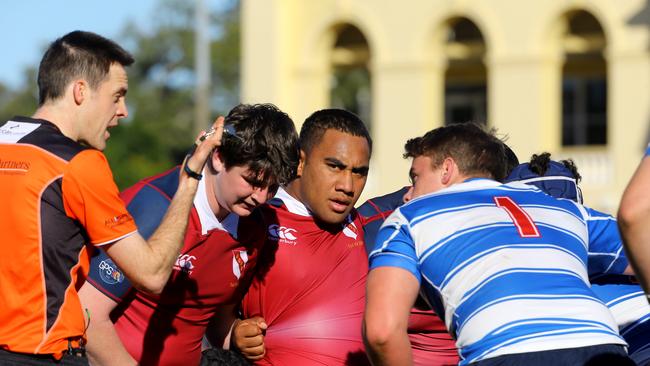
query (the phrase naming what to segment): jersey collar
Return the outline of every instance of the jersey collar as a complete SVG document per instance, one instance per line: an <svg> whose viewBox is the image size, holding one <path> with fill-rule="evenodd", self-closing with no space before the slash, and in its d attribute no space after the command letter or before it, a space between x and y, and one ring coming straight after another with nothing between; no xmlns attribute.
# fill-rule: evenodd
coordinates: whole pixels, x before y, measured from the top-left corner
<svg viewBox="0 0 650 366"><path fill-rule="evenodd" d="M277 192L272 201L279 201L283 203L286 207L289 212L302 216L306 216L311 217L312 215L311 213L304 204L292 196L281 187L280 187Z"/></svg>

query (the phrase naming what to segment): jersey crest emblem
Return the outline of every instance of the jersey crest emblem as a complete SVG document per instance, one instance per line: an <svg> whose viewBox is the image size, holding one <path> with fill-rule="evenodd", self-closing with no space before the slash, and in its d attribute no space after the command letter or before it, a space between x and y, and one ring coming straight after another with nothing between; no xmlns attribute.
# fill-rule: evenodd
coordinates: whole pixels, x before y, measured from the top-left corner
<svg viewBox="0 0 650 366"><path fill-rule="evenodd" d="M350 238L354 239L356 240L358 235L356 226L353 222L349 222L344 226L343 230L343 234Z"/></svg>
<svg viewBox="0 0 650 366"><path fill-rule="evenodd" d="M247 251L243 250L233 250L233 258L232 265L233 273L238 280L240 278L247 263L249 258Z"/></svg>

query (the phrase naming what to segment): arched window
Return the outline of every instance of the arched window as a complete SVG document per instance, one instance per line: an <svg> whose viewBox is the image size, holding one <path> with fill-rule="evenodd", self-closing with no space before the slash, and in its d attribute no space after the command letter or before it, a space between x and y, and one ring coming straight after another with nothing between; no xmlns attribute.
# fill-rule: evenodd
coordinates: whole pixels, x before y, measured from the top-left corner
<svg viewBox="0 0 650 366"><path fill-rule="evenodd" d="M564 55L564 62L562 70L562 146L587 145L603 145L607 143L607 68L604 56L606 41L602 27L596 18L586 11L578 11L567 14L562 41L562 47Z"/></svg>
<svg viewBox="0 0 650 366"><path fill-rule="evenodd" d="M449 21L445 47L445 53L447 61L447 67L445 73L445 120L447 124L454 123L461 123L470 121L485 122L487 118L487 78L486 68L483 61L486 50L485 43L481 32L473 22L466 18L456 18Z"/></svg>
<svg viewBox="0 0 650 366"><path fill-rule="evenodd" d="M332 71L330 89L331 106L348 110L358 115L366 124L367 128L371 131L371 91L370 87L371 77L369 70L370 51L366 39L360 30L352 25L347 24L339 27L331 55L331 67Z"/></svg>

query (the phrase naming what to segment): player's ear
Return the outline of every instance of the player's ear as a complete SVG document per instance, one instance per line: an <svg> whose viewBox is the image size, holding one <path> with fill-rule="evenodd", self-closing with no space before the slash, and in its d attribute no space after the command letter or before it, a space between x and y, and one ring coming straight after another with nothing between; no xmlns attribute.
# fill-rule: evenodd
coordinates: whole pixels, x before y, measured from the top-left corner
<svg viewBox="0 0 650 366"><path fill-rule="evenodd" d="M300 151L300 155L299 164L297 168L297 177L301 177L306 157L305 151L301 149Z"/></svg>
<svg viewBox="0 0 650 366"><path fill-rule="evenodd" d="M212 167L216 173L218 173L224 170L225 170L225 165L222 159L221 153L220 153L218 149L216 149L212 152L211 157L211 163Z"/></svg>
<svg viewBox="0 0 650 366"><path fill-rule="evenodd" d="M88 86L85 80L81 79L73 81L71 88L72 86L72 92L74 100L77 105L81 105L85 98L87 98L88 88Z"/></svg>
<svg viewBox="0 0 650 366"><path fill-rule="evenodd" d="M454 168L455 164L454 160L448 157L444 159L441 165L442 169L441 170L441 183L446 186L447 185L451 182L454 171Z"/></svg>

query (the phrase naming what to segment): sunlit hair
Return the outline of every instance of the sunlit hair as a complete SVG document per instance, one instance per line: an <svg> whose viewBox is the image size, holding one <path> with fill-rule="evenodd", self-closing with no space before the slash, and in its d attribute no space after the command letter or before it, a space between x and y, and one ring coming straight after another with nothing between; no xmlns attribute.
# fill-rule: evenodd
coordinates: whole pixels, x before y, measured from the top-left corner
<svg viewBox="0 0 650 366"><path fill-rule="evenodd" d="M434 167L438 167L447 158L452 158L458 166L460 173L465 175L486 177L501 181L506 177L507 159L503 142L494 135L495 130L487 130L481 125L474 123L460 123L434 129L428 132L423 136L408 140L405 146L404 158L414 158L420 156L427 156L431 158Z"/></svg>
<svg viewBox="0 0 650 366"><path fill-rule="evenodd" d="M233 126L236 136L224 133L223 142L219 148L219 152L226 169L236 166L247 166L253 175L253 179L259 186L285 185L295 177L299 159L298 136L293 122L289 116L271 104L240 104L232 109L225 118L225 124Z"/></svg>
<svg viewBox="0 0 650 366"><path fill-rule="evenodd" d="M39 106L47 102L61 97L69 83L78 78L85 79L94 90L108 75L111 64L117 63L123 66L130 66L134 61L133 56L116 43L95 33L80 31L74 31L54 41L46 51L40 63L38 74Z"/></svg>

